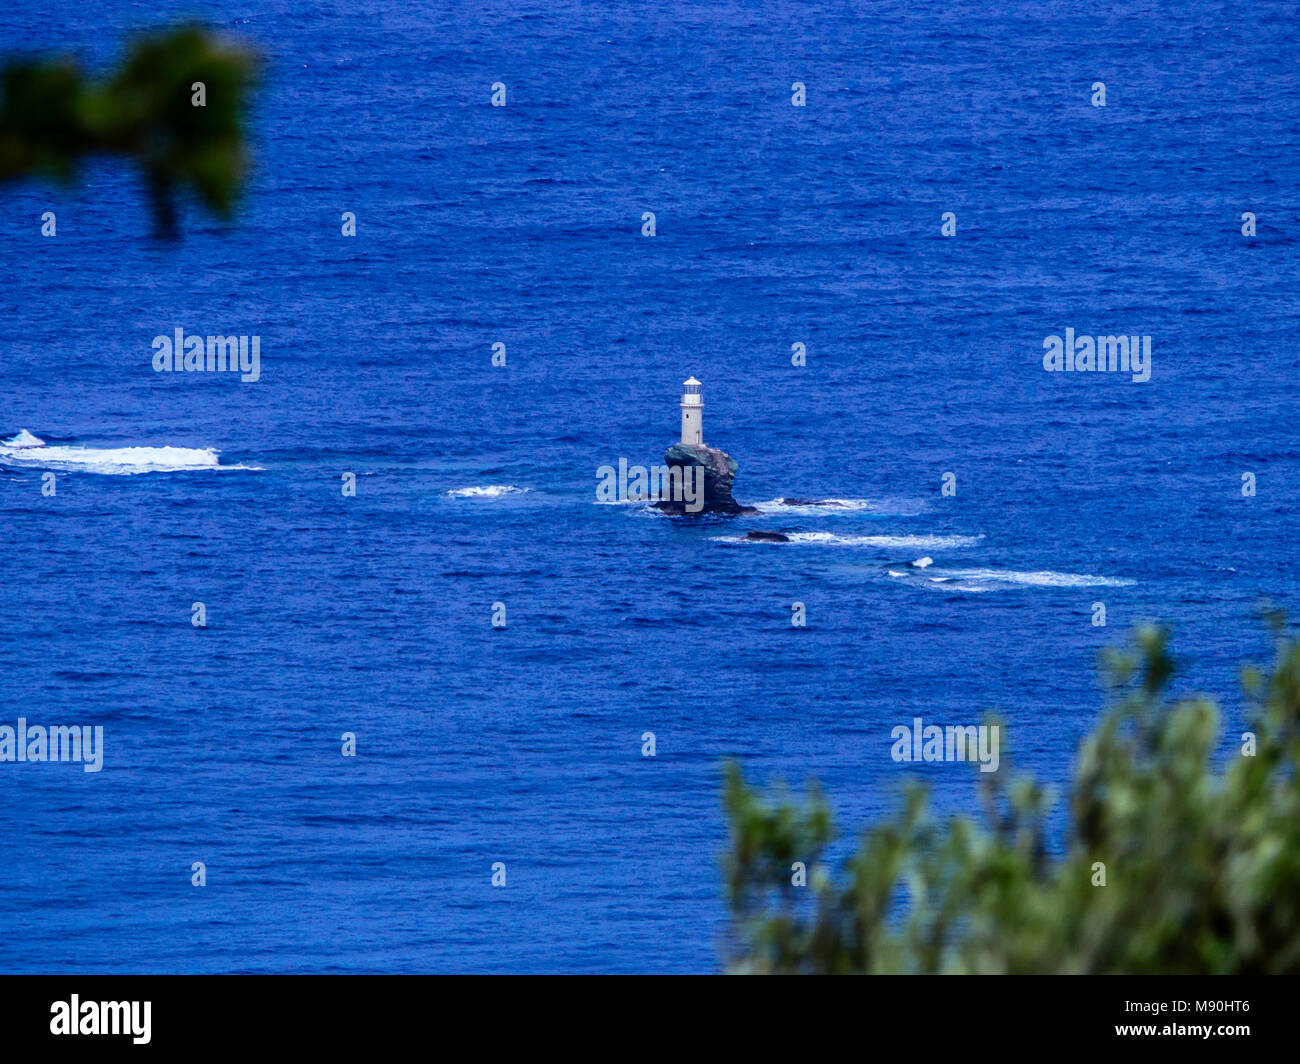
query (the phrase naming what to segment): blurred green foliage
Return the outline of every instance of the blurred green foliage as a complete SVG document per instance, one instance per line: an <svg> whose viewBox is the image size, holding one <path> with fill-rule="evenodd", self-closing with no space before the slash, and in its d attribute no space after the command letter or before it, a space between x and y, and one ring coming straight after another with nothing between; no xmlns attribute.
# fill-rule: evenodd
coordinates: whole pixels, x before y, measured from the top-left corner
<svg viewBox="0 0 1300 1064"><path fill-rule="evenodd" d="M724 803L731 829L724 870L732 921L727 960L732 972L765 973L1300 973L1300 647L1282 636L1280 618L1273 617L1279 651L1272 672L1245 671L1256 743L1252 757L1236 737L1227 766L1213 764L1220 719L1215 703L1197 698L1170 702L1165 693L1173 668L1163 628L1140 629L1135 652L1110 654L1105 665L1115 703L1079 751L1071 795L1069 836L1059 858L1047 855L1042 834L1051 799L1030 780L1007 785L1008 763L981 778L987 824L980 827L967 818L935 819L920 785L908 789L900 813L868 829L841 868L830 868L825 856L834 836L831 810L815 787L801 800L783 791L766 798L747 785L737 765L727 767ZM808 869L807 887L792 886L792 864L800 860ZM1097 862L1105 864L1105 885L1098 884Z"/></svg>
<svg viewBox="0 0 1300 1064"><path fill-rule="evenodd" d="M220 41L202 27L185 26L139 38L131 43L121 68L103 81L91 80L68 58L17 59L6 62L0 73L0 181L36 176L72 181L84 156L102 154L132 158L142 170L157 231L164 236L176 233L176 190L188 187L217 215L227 219L242 188L248 163L242 130L247 101L256 78L258 59L251 51ZM203 83L204 106L195 106L195 83Z"/></svg>

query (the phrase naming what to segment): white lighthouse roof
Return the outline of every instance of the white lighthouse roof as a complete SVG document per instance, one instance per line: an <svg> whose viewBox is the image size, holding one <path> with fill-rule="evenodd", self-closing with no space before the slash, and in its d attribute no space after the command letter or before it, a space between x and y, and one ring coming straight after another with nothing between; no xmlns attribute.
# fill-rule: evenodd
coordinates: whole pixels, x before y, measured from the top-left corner
<svg viewBox="0 0 1300 1064"><path fill-rule="evenodd" d="M684 382L684 385L689 386L700 386L702 383L693 376L692 376Z"/></svg>

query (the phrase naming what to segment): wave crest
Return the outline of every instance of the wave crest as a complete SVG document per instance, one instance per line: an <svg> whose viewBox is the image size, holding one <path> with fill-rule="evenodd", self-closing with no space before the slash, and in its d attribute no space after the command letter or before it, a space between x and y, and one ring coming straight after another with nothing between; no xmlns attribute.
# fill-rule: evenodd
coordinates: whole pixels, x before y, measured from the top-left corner
<svg viewBox="0 0 1300 1064"><path fill-rule="evenodd" d="M886 516L916 516L925 509L925 503L912 499L826 498L809 499L783 497L753 504L761 513L813 516L827 516L855 514Z"/></svg>
<svg viewBox="0 0 1300 1064"><path fill-rule="evenodd" d="M974 546L984 539L982 535L971 536L959 535L843 535L822 531L812 532L784 532L790 543L875 548L885 550L918 550L951 549ZM720 536L712 537L715 541L732 543L743 542L763 542L748 539L744 536Z"/></svg>
<svg viewBox="0 0 1300 1064"><path fill-rule="evenodd" d="M931 566L921 567L912 562L913 568L906 570L891 568L886 571L891 578L904 579L932 590L978 593L1030 587L1049 588L1128 587L1137 584L1133 579L1047 571L998 570L985 568L967 569L936 569Z"/></svg>
<svg viewBox="0 0 1300 1064"><path fill-rule="evenodd" d="M487 485L485 486L474 486L450 490L446 492L447 496L458 498L495 498L515 494L521 494L532 490L511 485Z"/></svg>
<svg viewBox="0 0 1300 1064"><path fill-rule="evenodd" d="M70 445L50 445L24 428L13 437L0 443L0 460L11 466L86 472L109 475L125 475L158 472L247 469L256 468L247 466L220 466L218 449L208 448L128 446L115 448L99 448Z"/></svg>

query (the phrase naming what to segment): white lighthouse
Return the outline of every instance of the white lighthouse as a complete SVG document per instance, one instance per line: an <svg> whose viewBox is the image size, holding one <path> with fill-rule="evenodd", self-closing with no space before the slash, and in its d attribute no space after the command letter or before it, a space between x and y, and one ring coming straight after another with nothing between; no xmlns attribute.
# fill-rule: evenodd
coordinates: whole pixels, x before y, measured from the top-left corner
<svg viewBox="0 0 1300 1064"><path fill-rule="evenodd" d="M702 407L701 382L692 376L684 382L684 390L681 400L681 444L703 446L702 429Z"/></svg>

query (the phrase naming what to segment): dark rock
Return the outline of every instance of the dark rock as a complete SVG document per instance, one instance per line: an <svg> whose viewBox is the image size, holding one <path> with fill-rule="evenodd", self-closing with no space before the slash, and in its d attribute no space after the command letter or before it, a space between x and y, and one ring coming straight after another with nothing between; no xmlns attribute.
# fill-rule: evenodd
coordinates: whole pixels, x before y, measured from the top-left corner
<svg viewBox="0 0 1300 1064"><path fill-rule="evenodd" d="M776 542L790 542L790 537L780 533L767 531L752 530L747 533L745 539L753 541Z"/></svg>
<svg viewBox="0 0 1300 1064"><path fill-rule="evenodd" d="M671 446L665 454L665 463L670 466L682 466L684 476L693 476L689 467L698 465L704 468L703 507L698 510L687 510L685 501L673 500L662 500L654 504L656 508L671 514L683 514L698 513L732 515L757 513L757 509L737 503L732 496L732 483L738 467L734 459L720 449L699 445L677 443Z"/></svg>
<svg viewBox="0 0 1300 1064"><path fill-rule="evenodd" d="M778 500L781 504L789 506L818 506L843 508L845 504L837 500L814 499L792 498L782 498Z"/></svg>

